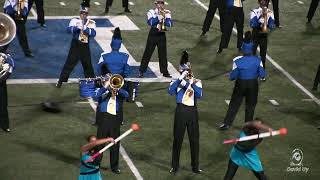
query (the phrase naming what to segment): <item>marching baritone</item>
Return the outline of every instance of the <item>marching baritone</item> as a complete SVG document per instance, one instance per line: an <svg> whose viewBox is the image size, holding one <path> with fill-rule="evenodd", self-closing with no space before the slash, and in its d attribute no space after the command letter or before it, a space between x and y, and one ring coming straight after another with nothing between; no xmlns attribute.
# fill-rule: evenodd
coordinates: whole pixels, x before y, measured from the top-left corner
<svg viewBox="0 0 320 180"><path fill-rule="evenodd" d="M71 45L67 59L64 65L62 70L56 87L60 88L63 82L67 82L70 74L80 59L83 69L85 78L94 78L94 72L93 67L91 61L90 46L89 48L90 39L96 36L95 27L96 29L95 21L87 18L89 7L83 2L80 8L80 18L73 18L70 22L67 31L73 35L72 42L71 40Z"/></svg>
<svg viewBox="0 0 320 180"><path fill-rule="evenodd" d="M17 31L17 35L20 46L21 46L26 57L34 57L29 47L26 30L25 23L26 25L28 10L28 0L5 0L4 7L4 12L10 16L14 21L16 25ZM5 53L7 49L9 46L9 44L6 45L0 48L0 51Z"/></svg>
<svg viewBox="0 0 320 180"><path fill-rule="evenodd" d="M252 37L254 45L253 50L253 54L256 55L257 47L260 46L260 55L263 65L264 69L265 68L265 64L267 51L268 37L268 33L269 31L274 29L275 28L273 12L267 8L266 4L266 0L258 0L260 6L257 8L252 10L250 14L250 23L249 21L250 26L253 30L252 31Z"/></svg>
<svg viewBox="0 0 320 180"><path fill-rule="evenodd" d="M171 14L169 10L164 9L164 0L155 0L155 2L156 8L149 10L147 14L147 22L150 27L151 27L148 36L146 47L144 52L139 70L140 72L140 77L143 77L143 75L146 71L148 67L149 62L151 58L156 46L157 46L159 59L160 71L163 75L165 77L171 78L171 76L168 71L167 69L168 65L167 58L166 31L168 27L172 27L172 25Z"/></svg>
<svg viewBox="0 0 320 180"><path fill-rule="evenodd" d="M188 62L184 59L189 57L185 51L182 56L180 68L181 76L177 80L173 80L170 84L168 91L169 95L175 95L177 104L175 112L174 120L174 124L173 137L174 135L172 154L172 162L171 166L170 173L174 174L179 170L179 166L180 153L185 131L186 127L187 129L190 144L191 154L191 161L192 171L195 173L200 173L203 171L199 167L199 128L198 119L197 100L202 97L202 85L201 80L194 78L191 71L189 64L184 64L182 61Z"/></svg>
<svg viewBox="0 0 320 180"><path fill-rule="evenodd" d="M116 88L113 86L118 86L123 83L123 78L116 79L117 85L113 84L114 80L112 75L108 80L103 83L104 84L101 88L97 89L93 98L98 102L97 110L96 115L96 122L98 123L97 136L98 139L109 137L111 137L115 139L120 136L120 125L121 123L119 119L119 99L123 98L124 99L128 98L129 96L128 92L124 90L120 87ZM119 164L119 143L110 148L110 163L112 172L118 174L120 173ZM100 160L101 162L102 157L101 155ZM101 145L100 148L104 148Z"/></svg>
<svg viewBox="0 0 320 180"><path fill-rule="evenodd" d="M218 128L221 130L225 130L229 129L231 125L234 120L240 106L244 97L246 102L245 113L245 122L252 121L253 119L256 103L257 105L258 92L259 88L258 83L258 78L263 79L265 78L266 74L261 61L259 57L252 55L252 51L253 45L251 41L251 34L249 30L245 34L244 42L242 46L242 50L243 56L238 56L233 59L233 67L230 73L229 78L231 81L235 80L235 83L231 99L226 116L225 116L223 124Z"/></svg>
<svg viewBox="0 0 320 180"><path fill-rule="evenodd" d="M6 132L10 132L9 123L8 108L7 110L8 104L7 89L6 80L8 79L12 72L14 68L14 62L10 55L7 55L3 53L0 53L0 124L2 129Z"/></svg>

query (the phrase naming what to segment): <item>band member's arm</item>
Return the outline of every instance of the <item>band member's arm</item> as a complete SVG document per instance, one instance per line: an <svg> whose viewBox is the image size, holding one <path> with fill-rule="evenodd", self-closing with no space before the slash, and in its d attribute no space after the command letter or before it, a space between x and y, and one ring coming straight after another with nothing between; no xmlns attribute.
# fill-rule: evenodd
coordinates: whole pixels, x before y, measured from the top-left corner
<svg viewBox="0 0 320 180"><path fill-rule="evenodd" d="M192 83L191 86L193 88L195 97L199 99L200 98L202 97L202 84L201 80L194 80L196 81Z"/></svg>
<svg viewBox="0 0 320 180"><path fill-rule="evenodd" d="M68 27L67 28L67 32L74 34L75 33L80 33L80 30L78 26L76 25L77 19L73 18L75 19L71 19L71 20Z"/></svg>
<svg viewBox="0 0 320 180"><path fill-rule="evenodd" d="M229 75L229 79L232 80L230 81L238 79L239 74L239 70L235 61L233 61L233 68Z"/></svg>
<svg viewBox="0 0 320 180"><path fill-rule="evenodd" d="M271 30L275 29L276 26L275 25L274 15L271 11L270 14L270 15L268 19L268 28Z"/></svg>
<svg viewBox="0 0 320 180"><path fill-rule="evenodd" d="M168 89L168 93L171 95L175 95L177 92L178 87L186 89L189 85L189 83L184 80L184 79L188 73L187 71L184 71L181 75L177 80L171 82L169 87Z"/></svg>
<svg viewBox="0 0 320 180"><path fill-rule="evenodd" d="M254 127L262 131L267 132L272 132L273 130L272 128L262 123L260 122L262 121L256 120L248 122L245 124L245 128L246 126L249 127Z"/></svg>
<svg viewBox="0 0 320 180"><path fill-rule="evenodd" d="M81 152L85 153L86 152L87 152L94 147L99 145L104 144L108 142L114 142L114 139L110 137L110 138L99 139L95 141L85 145L80 148Z"/></svg>
<svg viewBox="0 0 320 180"><path fill-rule="evenodd" d="M263 65L261 61L260 62L258 69L259 77L261 79L262 79L266 77L266 73L263 67Z"/></svg>
<svg viewBox="0 0 320 180"><path fill-rule="evenodd" d="M85 33L90 37L95 37L96 36L96 32L95 28L96 26L94 22L92 26L94 27L92 27L88 28L90 27L85 27L83 31Z"/></svg>
<svg viewBox="0 0 320 180"><path fill-rule="evenodd" d="M165 14L165 26L170 27L172 27L172 21L170 11L169 12Z"/></svg>
<svg viewBox="0 0 320 180"><path fill-rule="evenodd" d="M28 4L28 0L24 2L24 8L22 10L22 16L27 16L28 14L29 9L27 8L29 7Z"/></svg>
<svg viewBox="0 0 320 180"><path fill-rule="evenodd" d="M108 87L104 87L104 86L96 90L94 95L93 98L95 101L100 101L104 98L103 97L107 96L110 92L107 88Z"/></svg>
<svg viewBox="0 0 320 180"><path fill-rule="evenodd" d="M261 23L260 25L259 18L257 16L256 12L253 10L250 12L250 22L249 23L251 28L256 28L260 27Z"/></svg>
<svg viewBox="0 0 320 180"><path fill-rule="evenodd" d="M155 11L156 10L152 9L148 11L147 16L147 24L152 27L156 26L159 22L159 20L156 14L155 15Z"/></svg>
<svg viewBox="0 0 320 180"><path fill-rule="evenodd" d="M120 95L126 99L129 97L129 93L123 89L119 89L118 92L119 96Z"/></svg>
<svg viewBox="0 0 320 180"><path fill-rule="evenodd" d="M9 15L15 15L16 11L13 6L13 4L11 4L9 0L6 0L4 4L4 12ZM20 11L22 16L27 16L28 12L28 1L26 1L21 5L23 6L22 11ZM18 7L19 5L18 4L18 0L16 6Z"/></svg>

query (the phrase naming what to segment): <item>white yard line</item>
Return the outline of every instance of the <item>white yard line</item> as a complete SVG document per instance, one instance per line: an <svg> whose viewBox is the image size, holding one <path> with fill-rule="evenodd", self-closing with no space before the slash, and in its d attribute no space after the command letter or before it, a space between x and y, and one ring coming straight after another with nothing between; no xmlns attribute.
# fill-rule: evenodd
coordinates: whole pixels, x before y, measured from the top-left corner
<svg viewBox="0 0 320 180"><path fill-rule="evenodd" d="M316 97L309 91L305 88L296 80L285 70L274 60L268 55L266 57L268 61L272 64L281 72L295 85L302 91L310 97L313 101L319 105L320 105L320 100ZM193 0L199 5L206 10L208 10L208 7L202 3L202 2L198 0ZM219 20L220 20L220 18L216 13L214 17ZM234 28L233 27L233 31L236 35L237 34L237 30ZM260 51L259 47L258 50L259 51Z"/></svg>
<svg viewBox="0 0 320 180"><path fill-rule="evenodd" d="M135 176L137 180L143 180L143 178L136 167L135 166L125 150L121 144L120 145L120 154L121 154L123 158L126 162L130 169L133 173ZM93 110L96 112L96 110L97 106L92 98L88 98L88 101Z"/></svg>
<svg viewBox="0 0 320 180"><path fill-rule="evenodd" d="M309 102L313 101L313 99L302 99L302 101Z"/></svg>
<svg viewBox="0 0 320 180"><path fill-rule="evenodd" d="M35 18L37 18L37 14L35 10L33 9L35 8L31 8L30 11Z"/></svg>
<svg viewBox="0 0 320 180"><path fill-rule="evenodd" d="M133 2L129 1L129 3L128 1L129 5L134 6L135 4Z"/></svg>
<svg viewBox="0 0 320 180"><path fill-rule="evenodd" d="M140 108L144 107L142 103L138 101L135 101L135 104Z"/></svg>
<svg viewBox="0 0 320 180"><path fill-rule="evenodd" d="M301 1L296 1L300 4L303 5L305 3Z"/></svg>
<svg viewBox="0 0 320 180"><path fill-rule="evenodd" d="M67 5L63 2L59 2L59 3L61 6L65 6Z"/></svg>
<svg viewBox="0 0 320 180"><path fill-rule="evenodd" d="M230 100L225 100L226 104L229 105L230 104Z"/></svg>
<svg viewBox="0 0 320 180"><path fill-rule="evenodd" d="M165 1L165 3L164 1L165 5L169 5L168 2Z"/></svg>
<svg viewBox="0 0 320 180"><path fill-rule="evenodd" d="M279 106L280 104L275 100L269 100L270 103L275 106Z"/></svg>

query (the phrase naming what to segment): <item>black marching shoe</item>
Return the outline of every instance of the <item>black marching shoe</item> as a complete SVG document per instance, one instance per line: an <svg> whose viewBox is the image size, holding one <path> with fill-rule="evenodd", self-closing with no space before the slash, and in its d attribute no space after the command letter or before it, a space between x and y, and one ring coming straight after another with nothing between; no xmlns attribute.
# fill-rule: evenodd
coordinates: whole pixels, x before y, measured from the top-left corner
<svg viewBox="0 0 320 180"><path fill-rule="evenodd" d="M317 91L317 87L314 86L312 89L313 91Z"/></svg>
<svg viewBox="0 0 320 180"><path fill-rule="evenodd" d="M195 173L199 174L203 172L201 169L197 168L192 168L193 173Z"/></svg>
<svg viewBox="0 0 320 180"><path fill-rule="evenodd" d="M121 173L120 169L113 169L112 172L116 174L120 174Z"/></svg>
<svg viewBox="0 0 320 180"><path fill-rule="evenodd" d="M61 88L62 86L62 82L60 81L58 81L55 86L58 88Z"/></svg>
<svg viewBox="0 0 320 180"><path fill-rule="evenodd" d="M11 132L10 128L4 128L3 131L7 133Z"/></svg>
<svg viewBox="0 0 320 180"><path fill-rule="evenodd" d="M44 23L41 23L40 26L42 28L46 28L48 26Z"/></svg>
<svg viewBox="0 0 320 180"><path fill-rule="evenodd" d="M201 35L199 36L205 36L206 34L206 32L202 31Z"/></svg>
<svg viewBox="0 0 320 180"><path fill-rule="evenodd" d="M124 12L127 13L131 13L132 12L129 8L125 8Z"/></svg>
<svg viewBox="0 0 320 180"><path fill-rule="evenodd" d="M222 47L221 49L220 47L217 51L217 54L221 54L223 51Z"/></svg>
<svg viewBox="0 0 320 180"><path fill-rule="evenodd" d="M227 130L231 127L230 126L223 123L223 125L222 123L219 127L219 130Z"/></svg>
<svg viewBox="0 0 320 180"><path fill-rule="evenodd" d="M163 76L167 78L172 78L172 76L168 73L164 73Z"/></svg>
<svg viewBox="0 0 320 180"><path fill-rule="evenodd" d="M176 174L178 170L177 168L171 168L169 172L171 174Z"/></svg>
<svg viewBox="0 0 320 180"><path fill-rule="evenodd" d="M139 74L139 78L143 78L144 76L144 75L141 71Z"/></svg>
<svg viewBox="0 0 320 180"><path fill-rule="evenodd" d="M108 14L109 10L109 7L106 7L105 10L105 14Z"/></svg>
<svg viewBox="0 0 320 180"><path fill-rule="evenodd" d="M33 52L27 52L26 51L25 56L29 58L33 58L35 56L31 53Z"/></svg>

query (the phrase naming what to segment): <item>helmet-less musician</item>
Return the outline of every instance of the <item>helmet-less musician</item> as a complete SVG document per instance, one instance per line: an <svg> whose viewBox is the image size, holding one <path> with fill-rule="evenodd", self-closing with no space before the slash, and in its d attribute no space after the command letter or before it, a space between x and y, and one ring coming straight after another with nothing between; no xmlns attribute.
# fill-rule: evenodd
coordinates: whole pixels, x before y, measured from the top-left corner
<svg viewBox="0 0 320 180"><path fill-rule="evenodd" d="M28 42L25 25L27 20L26 18L28 11L28 0L6 0L4 4L4 12L7 14L15 21L17 29L17 35L20 45L22 48L26 57L33 57L33 55L29 47ZM9 44L6 45L0 48L1 49L0 51L2 52L6 52L7 48L8 48Z"/></svg>
<svg viewBox="0 0 320 180"><path fill-rule="evenodd" d="M84 1L81 5L80 10L80 18L73 18L70 22L67 31L73 35L71 45L68 56L61 73L57 84L55 85L59 88L61 87L63 82L67 82L70 74L80 59L82 66L83 67L84 73L85 78L94 78L94 72L93 67L91 61L90 46L89 48L90 39L96 36L95 27L96 29L95 21L87 18L88 15L89 5L88 1Z"/></svg>
<svg viewBox="0 0 320 180"><path fill-rule="evenodd" d="M9 125L9 120L7 107L8 105L7 93L7 89L6 80L8 79L12 72L14 68L14 62L10 55L4 54L5 53L0 53L0 124L2 129L6 132L10 132Z"/></svg>
<svg viewBox="0 0 320 180"><path fill-rule="evenodd" d="M198 121L197 100L202 97L202 85L201 80L194 78L188 60L188 53L184 50L181 60L180 67L180 71L181 75L178 79L171 82L168 91L169 95L175 95L177 104L175 112L174 121L174 131L173 133L174 137L172 153L172 161L170 173L175 173L179 170L179 165L180 153L184 135L186 127L187 129L190 144L191 154L191 161L192 171L195 173L201 173L201 170L199 168L199 126Z"/></svg>
<svg viewBox="0 0 320 180"><path fill-rule="evenodd" d="M261 60L263 64L264 69L265 68L265 64L267 51L268 37L268 33L269 31L274 29L275 28L273 12L267 8L266 0L258 0L260 6L257 8L252 10L250 14L250 21L249 23L251 28L253 28L252 33L252 37L254 45L253 50L253 54L255 55L257 50L257 46L260 46L260 52Z"/></svg>
<svg viewBox="0 0 320 180"><path fill-rule="evenodd" d="M172 26L171 15L170 11L165 9L164 8L164 0L155 0L155 2L156 8L149 10L147 14L148 24L151 28L149 32L146 47L144 52L139 70L140 72L140 77L143 77L143 75L146 71L148 67L149 62L151 58L156 46L157 46L159 59L160 71L163 75L165 77L171 78L171 76L168 71L167 68L168 65L167 60L167 55L166 36L165 32L167 28Z"/></svg>

